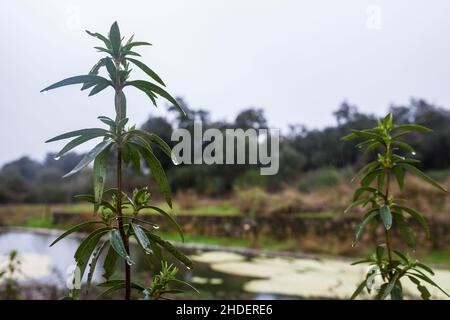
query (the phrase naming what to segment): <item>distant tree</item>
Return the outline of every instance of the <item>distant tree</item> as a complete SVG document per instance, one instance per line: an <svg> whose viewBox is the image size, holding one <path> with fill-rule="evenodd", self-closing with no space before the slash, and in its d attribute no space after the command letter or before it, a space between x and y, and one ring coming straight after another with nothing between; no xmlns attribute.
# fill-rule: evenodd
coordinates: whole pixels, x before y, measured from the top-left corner
<svg viewBox="0 0 450 320"><path fill-rule="evenodd" d="M234 123L235 127L244 129L255 128L253 129L267 128L267 121L264 115L263 109L257 108L250 108L240 112L237 116Z"/></svg>

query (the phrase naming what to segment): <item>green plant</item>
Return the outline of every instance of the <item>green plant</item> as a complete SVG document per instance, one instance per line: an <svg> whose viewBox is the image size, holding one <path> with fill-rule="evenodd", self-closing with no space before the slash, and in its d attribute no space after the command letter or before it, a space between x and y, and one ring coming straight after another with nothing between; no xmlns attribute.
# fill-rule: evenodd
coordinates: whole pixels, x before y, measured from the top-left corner
<svg viewBox="0 0 450 320"><path fill-rule="evenodd" d="M406 205L406 200L395 197L391 192L391 179L395 178L400 189L404 187L404 177L406 172L412 173L445 193L446 189L441 186L434 180L426 175L414 165L421 162L406 154L416 155L412 146L399 139L413 132L425 133L431 130L423 126L412 124L395 125L392 114L388 114L383 120L379 120L377 126L372 129L362 130L354 130L342 139L346 141L356 139L364 140L355 146L365 149L365 155L378 150L377 159L364 166L353 179L360 179L360 186L354 193L353 201L346 211L359 206L367 208L362 221L356 233L353 246L358 241L367 224L371 224L374 228L381 223L385 231L385 243L378 245L376 251L371 257L354 263L354 264L367 263L371 265L366 277L357 288L351 298L356 298L365 288L371 294L375 277L381 277L382 283L377 290L376 298L385 299L390 295L392 299L403 299L402 279L407 278L416 286L423 299L429 299L431 295L423 282L440 289L447 295L429 276L434 274L432 269L398 250L393 249L391 241L391 228L395 226L409 247L415 249L416 243L415 237L408 225L407 217L414 219L421 225L429 238L429 228L425 217Z"/></svg>
<svg viewBox="0 0 450 320"><path fill-rule="evenodd" d="M8 256L8 260L7 264L4 269L0 270L0 284L2 285L0 288L0 299L5 300L16 300L20 299L20 287L16 277L22 273L21 266L21 261L16 250L12 250Z"/></svg>
<svg viewBox="0 0 450 320"><path fill-rule="evenodd" d="M122 190L122 164L128 165L132 164L137 171L141 172L141 158L147 164L168 205L172 207L171 193L168 181L160 162L154 154L153 147L157 146L171 159L171 148L158 136L149 132L136 129L136 125L126 128L128 121L126 114L126 98L123 89L130 87L134 87L144 92L155 106L159 95L175 105L183 115L184 112L175 99L161 87L166 85L155 72L143 63L131 57L141 57L134 49L139 46L150 45L146 42L134 41L133 36L125 43L121 35L118 25L115 21L111 27L108 37L87 31L88 34L102 41L105 47L94 47L100 52L105 53L106 57L100 59L87 75L71 77L56 83L42 90L42 92L69 85L82 84L81 90L91 89L89 97L111 87L114 91L115 120L105 116L98 117L108 128L88 128L65 133L47 141L49 142L72 138L55 157L58 158L79 145L96 138L100 138L101 142L85 155L81 160L65 177L73 175L93 162L94 184L94 194L80 196L93 204L95 214L100 210L101 219L80 224L69 229L54 241L53 245L66 236L87 226L100 225L81 242L75 254L75 258L81 279L89 266L88 286L102 251L107 251L103 266L107 283L111 284L110 277L114 274L117 258L125 260L125 279L115 283L114 290L125 288L125 299L131 299L131 289L140 289L131 282L131 266L133 261L130 255L129 241L131 237L135 238L151 266L152 258L163 259L160 249L164 248L189 268L193 267L191 261L169 243L153 233L156 226L138 218L141 209L150 209L168 218L184 239L181 229L174 219L165 211L149 204L150 196L147 188L137 189L130 196ZM116 157L116 187L105 191L104 189L108 166L108 155L114 150ZM130 80L130 63L144 71L155 83L142 80ZM123 214L123 208L132 208L133 215ZM104 67L109 79L98 74ZM75 298L79 290L75 288L71 292L71 298ZM106 242L100 240L105 236L109 237Z"/></svg>
<svg viewBox="0 0 450 320"><path fill-rule="evenodd" d="M195 288L188 283L184 281L177 279L176 276L178 272L178 268L173 265L168 265L167 262L163 262L160 273L153 278L150 287L144 288L143 292L145 300L169 299L164 296L167 294L175 294L182 293L185 291L178 289L170 287L172 283L176 283L181 285L186 286L193 290L194 292L199 293Z"/></svg>

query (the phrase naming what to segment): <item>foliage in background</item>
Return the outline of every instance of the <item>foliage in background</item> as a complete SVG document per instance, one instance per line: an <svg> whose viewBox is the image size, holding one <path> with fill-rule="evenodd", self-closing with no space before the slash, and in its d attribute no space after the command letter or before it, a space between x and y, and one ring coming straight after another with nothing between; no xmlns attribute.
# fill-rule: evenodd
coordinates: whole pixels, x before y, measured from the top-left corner
<svg viewBox="0 0 450 320"><path fill-rule="evenodd" d="M404 179L407 172L415 175L431 185L446 193L445 189L415 166L419 161L415 158L416 152L411 145L405 142L404 138L413 133L427 133L432 131L424 126L413 124L402 124L398 125L394 123L392 114L388 114L383 120L379 120L377 126L371 129L354 130L342 139L346 141L357 139L364 140L355 146L364 150L364 154L376 154L377 158L361 168L353 180L359 179L360 185L354 192L353 201L346 210L346 212L357 207L361 207L365 209L363 220L356 233L353 246L357 243L368 224L373 228L381 225L385 232L385 243L378 245L374 254L368 258L358 261L352 264L368 263L370 267L365 278L358 287L351 298L355 298L366 289L370 293L375 290L376 299L384 299L390 297L397 300L404 298L403 282L407 279L415 285L421 296L425 300L429 299L431 295L424 283L436 287L447 295L449 295L442 289L429 277L435 274L432 269L419 261L412 258L407 254L393 248L391 241L391 230L394 226L399 232L409 247L415 250L416 246L416 239L408 224L409 219L414 219L421 225L429 238L430 233L426 218L420 213L408 206L407 199L398 198L392 193L391 180L395 179L400 189L404 187ZM375 286L376 279L381 279L381 286Z"/></svg>
<svg viewBox="0 0 450 320"><path fill-rule="evenodd" d="M324 169L331 170L361 165L366 162L368 156L360 153L353 142L343 145L339 143L339 139L352 128L361 129L376 126L376 118L372 115L362 113L347 103L343 103L335 113L338 125L312 130L300 125L292 126L290 131L282 137L280 147L280 170L278 174L262 180L252 179L244 183L267 188L270 191L283 189L285 185L297 186L304 190L309 188L304 181L309 179L307 172ZM71 202L73 195L92 190L91 180L92 174L90 169L61 181L59 177L73 168L84 157L70 151L58 161L54 160L55 154L49 154L42 163L24 157L4 165L0 172L0 203L46 203ZM422 160L421 167L422 171L450 169L450 153L437 150L450 150L450 112L421 100L412 100L408 105L391 107L391 112L398 123L418 122L435 129L427 135L412 134L404 137L405 141L412 145L416 151L416 157ZM170 177L169 182L174 192L190 189L201 195L220 197L233 191L236 184L242 184L243 177L249 171L258 171L255 165L226 166L214 165L177 166L175 171L170 158L164 156L164 152L155 147L154 153ZM261 109L246 109L239 113L233 121L212 121L211 116L206 110L192 110L183 99L177 99L178 104L184 108L189 117L179 116L177 108L168 108L172 110L168 117L151 117L141 125L141 130L152 132L160 137L172 147L174 142L169 141L173 130L179 127L193 131L193 122L202 120L205 129L213 127L220 129L233 128L242 125L255 128L269 126L270 119L265 119ZM124 189L130 193L135 187L143 187L148 185L148 180L130 168L124 168ZM114 172L107 174L107 181L114 181ZM112 164L115 160L114 154L110 154L108 162ZM210 179L201 179L206 175ZM174 114L175 120L170 120ZM142 167L148 166L143 162Z"/></svg>
<svg viewBox="0 0 450 320"><path fill-rule="evenodd" d="M154 151L155 146L171 160L171 149L163 139L154 133L137 129L136 125L128 126L126 97L123 90L132 86L146 94L155 107L157 98L161 97L169 101L184 115L184 111L174 98L162 88L166 85L155 72L136 58L141 56L134 50L139 46L150 46L147 42L135 41L133 35L126 42L122 36L116 21L111 27L108 37L87 31L89 35L102 41L103 47L95 47L97 51L106 54L92 68L88 74L68 78L43 89L42 92L69 85L82 84L81 90L90 89L89 97L111 87L114 91L115 120L104 115L97 118L107 127L82 129L62 134L46 142L72 139L55 156L56 160L76 147L95 138L101 140L94 148L84 155L81 159L64 177L70 177L93 162L93 194L85 194L77 197L93 204L94 214L100 215L96 220L85 222L71 228L58 237L51 245L53 245L65 237L88 226L99 226L81 242L74 256L77 266L74 278L74 286L68 298L73 299L77 297L80 288L79 283L87 272L87 287L89 288L99 257L105 252L103 267L105 282L100 285L107 288L101 297L120 289L125 289L125 299L131 299L131 289L143 290L131 280L131 267L134 263L130 251L129 242L132 237L136 239L148 263L150 270L157 271L163 259L163 248L170 253L188 268L192 268L192 262L172 245L154 233L158 226L140 219L139 215L142 209L149 209L166 217L173 224L183 240L182 230L172 216L162 209L151 204L151 196L147 187L136 189L130 194L123 190L123 164L127 167L132 165L136 171L140 173L142 161L146 163L168 206L172 208L171 190L164 170ZM112 152L115 158L115 187L104 190L109 164L109 156ZM152 81L130 79L132 65L142 70ZM113 279L118 261L124 261L125 269L125 279ZM132 214L126 214L122 211L127 208L131 209ZM99 75L105 68L107 77ZM108 241L102 241L102 237L107 237Z"/></svg>

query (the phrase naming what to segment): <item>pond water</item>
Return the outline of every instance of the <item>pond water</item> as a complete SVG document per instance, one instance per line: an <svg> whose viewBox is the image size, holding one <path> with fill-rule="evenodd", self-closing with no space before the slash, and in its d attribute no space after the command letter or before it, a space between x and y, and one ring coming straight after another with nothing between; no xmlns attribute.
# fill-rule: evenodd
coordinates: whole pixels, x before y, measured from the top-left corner
<svg viewBox="0 0 450 320"><path fill-rule="evenodd" d="M226 251L213 251L182 248L194 261L193 271L179 265L179 277L191 283L200 291L200 295L186 293L182 298L195 299L291 299L314 298L348 298L361 280L366 271L365 266L350 266L348 260L310 257L295 258L272 255L252 255ZM78 246L80 240L76 237L69 237L50 248L49 244L54 240L58 232L43 232L27 230L10 230L0 232L0 269L6 265L8 253L12 250L17 250L22 261L21 272L17 279L24 285L43 286L51 286L63 292L66 290L65 285L70 276L70 270L74 264L73 254ZM133 267L134 274L142 281L148 280L148 273L144 272L146 263L143 257L139 259L134 259L136 263ZM435 280L442 285L445 290L450 291L450 270L437 270ZM102 281L101 260L94 275L94 282ZM405 290L410 297L414 297L414 287L405 283ZM434 298L446 298L439 291L429 288Z"/></svg>

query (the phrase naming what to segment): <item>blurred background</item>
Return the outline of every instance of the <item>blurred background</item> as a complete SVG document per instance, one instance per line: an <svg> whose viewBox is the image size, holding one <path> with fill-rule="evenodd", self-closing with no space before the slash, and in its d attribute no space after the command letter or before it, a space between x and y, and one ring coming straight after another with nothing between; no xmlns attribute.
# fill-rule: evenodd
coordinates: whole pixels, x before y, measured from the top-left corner
<svg viewBox="0 0 450 320"><path fill-rule="evenodd" d="M60 178L77 164L90 144L55 161L54 156L63 144L44 144L45 140L63 132L97 125L99 115L114 116L112 92L104 92L89 99L75 87L67 87L43 96L38 91L56 81L73 75L86 74L101 55L93 49L98 43L85 33L85 29L106 34L112 22L117 20L124 35L151 42L154 46L143 49L143 61L159 73L188 113L188 118L180 118L172 106L161 103L156 110L146 96L131 90L127 93L129 122L156 133L169 143L172 131L182 127L192 132L194 120L203 122L203 128L280 128L280 172L273 176L261 176L257 165L175 165L162 154L158 154L170 180L175 204L172 211L184 229L187 241L179 245L175 231L161 220L161 234L174 241L194 259L194 270L181 270L182 276L200 289L201 295L186 293L185 298L250 298L254 299L349 298L365 271L364 267L351 267L348 262L371 253L374 241L382 239L379 229L367 232L356 247L350 246L360 218L359 212L344 215L343 210L350 203L355 184L349 183L353 174L374 156L360 153L353 143L343 143L339 139L351 130L373 127L379 117L391 111L397 123L413 122L433 128L433 133L411 136L408 141L415 149L420 168L450 189L450 79L448 75L450 50L446 37L450 27L446 14L450 8L447 1L287 1L131 1L124 3L108 1L28 1L0 2L0 28L3 42L0 58L3 64L0 82L1 107L0 128L0 271L13 266L14 272L0 273L0 294L22 299L59 298L66 289L67 268L73 264L72 255L79 240L75 237L48 249L58 230L92 217L92 207L73 198L77 194L92 192L91 168L67 179ZM418 249L410 254L437 267L437 281L450 291L450 200L448 195L430 187L414 177L408 176L402 196L412 200L412 206L428 216L433 236L428 240L417 227ZM154 203L165 206L150 177L126 168L124 181L127 189L149 185ZM393 239L400 248L402 240L396 235ZM138 262L135 268L137 273L143 269ZM142 282L149 276L141 271ZM113 185L113 175L106 183Z"/></svg>

